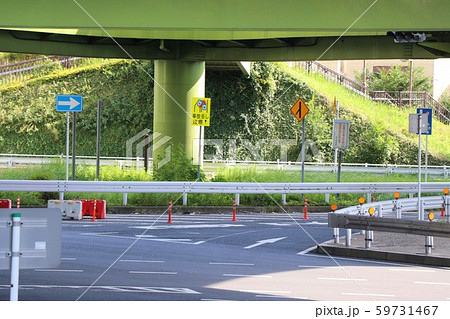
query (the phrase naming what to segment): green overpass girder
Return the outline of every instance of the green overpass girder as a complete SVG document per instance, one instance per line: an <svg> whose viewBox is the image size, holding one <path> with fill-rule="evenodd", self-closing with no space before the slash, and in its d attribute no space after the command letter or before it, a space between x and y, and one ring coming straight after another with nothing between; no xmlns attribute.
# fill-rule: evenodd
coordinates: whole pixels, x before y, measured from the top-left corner
<svg viewBox="0 0 450 319"><path fill-rule="evenodd" d="M341 45L342 50L334 50L321 59L383 58L405 58L403 45L394 45L392 39L386 36L387 31L427 31L431 51L423 50L415 43L412 58L432 58L450 56L445 43L449 42L450 21L448 17L448 0L398 0L394 1L380 0L323 0L319 1L301 0L280 0L275 3L271 0L232 0L224 1L196 0L186 1L132 0L128 1L118 0L64 0L60 1L46 0L35 1L15 0L3 4L0 13L0 51L25 52L79 56L127 57L108 36L114 37L134 58L200 60L204 59L243 60L239 55L251 56L251 60L298 60L315 59L342 34L346 43ZM170 55L159 52L160 39L178 41ZM354 37L360 42L355 45L346 40Z"/></svg>

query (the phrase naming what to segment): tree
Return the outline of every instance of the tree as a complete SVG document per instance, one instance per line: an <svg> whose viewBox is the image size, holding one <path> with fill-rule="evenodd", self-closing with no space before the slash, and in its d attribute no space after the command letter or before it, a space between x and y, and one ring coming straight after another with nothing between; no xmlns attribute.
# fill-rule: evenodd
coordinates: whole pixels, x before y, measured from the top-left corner
<svg viewBox="0 0 450 319"><path fill-rule="evenodd" d="M387 92L409 91L410 79L410 68L398 65L396 66L391 66L388 68L383 68L375 72L366 71L366 86L375 91L389 91ZM423 67L413 67L412 82L412 91L424 92L429 92L432 87L432 82L430 77L425 76ZM361 83L363 82L363 73L356 73L356 80Z"/></svg>

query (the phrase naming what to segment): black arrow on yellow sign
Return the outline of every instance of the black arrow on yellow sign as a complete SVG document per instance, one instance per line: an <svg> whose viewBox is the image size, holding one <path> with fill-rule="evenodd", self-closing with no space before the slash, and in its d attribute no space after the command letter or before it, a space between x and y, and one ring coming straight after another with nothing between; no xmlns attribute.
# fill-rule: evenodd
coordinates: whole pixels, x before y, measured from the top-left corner
<svg viewBox="0 0 450 319"><path fill-rule="evenodd" d="M309 109L301 98L299 98L290 109L292 114L296 117L298 121L302 121L303 119L309 111Z"/></svg>

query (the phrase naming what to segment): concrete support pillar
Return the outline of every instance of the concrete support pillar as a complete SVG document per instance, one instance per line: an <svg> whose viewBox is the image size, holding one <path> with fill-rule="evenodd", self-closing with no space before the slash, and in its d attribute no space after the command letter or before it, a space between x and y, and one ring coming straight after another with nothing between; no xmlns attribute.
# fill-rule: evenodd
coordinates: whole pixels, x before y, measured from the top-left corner
<svg viewBox="0 0 450 319"><path fill-rule="evenodd" d="M161 134L159 139L166 138L172 145L172 151L179 145L183 146L185 152L188 158L192 158L194 163L198 163L198 147L194 152L193 144L198 143L199 133L199 126L191 126L191 117L190 117L192 97L204 97L205 91L205 62L197 62L158 60L155 63L154 106L153 134ZM167 145L161 145L156 138L152 145L153 149L154 167L158 169L158 163L164 161L170 160L170 151L167 150Z"/></svg>

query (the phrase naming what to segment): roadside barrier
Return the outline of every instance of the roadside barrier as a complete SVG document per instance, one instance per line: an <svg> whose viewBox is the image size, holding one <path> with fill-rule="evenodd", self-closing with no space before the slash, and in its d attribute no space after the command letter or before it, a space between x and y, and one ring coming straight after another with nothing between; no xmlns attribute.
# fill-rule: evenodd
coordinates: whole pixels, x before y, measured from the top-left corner
<svg viewBox="0 0 450 319"><path fill-rule="evenodd" d="M76 199L72 200L48 200L48 208L56 208L60 209L63 218L67 218L79 220L82 220L84 216L92 216L92 220L95 221L98 219L106 219L106 201L94 199L95 200Z"/></svg>
<svg viewBox="0 0 450 319"><path fill-rule="evenodd" d="M418 198L410 198L400 199L400 192L394 194L395 200L372 203L365 203L364 197L359 198L359 205L353 206L338 210L335 204L331 205L332 212L329 217L329 226L334 228L334 242L339 243L338 237L339 231L338 227L342 227L346 229L346 246L351 246L351 228L360 229L365 230L365 248L370 249L373 241L373 230L421 235L425 235L425 254L430 254L433 246L433 236L445 237L449 237L450 229L450 196L448 196L448 189L444 188L444 196L421 197L419 204ZM445 223L436 223L433 210L440 210L442 211L440 217L446 217ZM411 214L406 218L401 216L405 213L417 213L416 218L412 219ZM428 209L427 220L425 220L425 214Z"/></svg>
<svg viewBox="0 0 450 319"><path fill-rule="evenodd" d="M0 208L4 208L9 209L11 208L11 200L9 199L0 199Z"/></svg>

